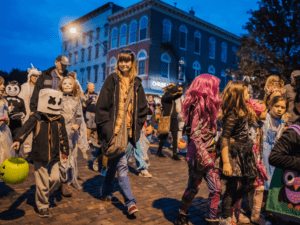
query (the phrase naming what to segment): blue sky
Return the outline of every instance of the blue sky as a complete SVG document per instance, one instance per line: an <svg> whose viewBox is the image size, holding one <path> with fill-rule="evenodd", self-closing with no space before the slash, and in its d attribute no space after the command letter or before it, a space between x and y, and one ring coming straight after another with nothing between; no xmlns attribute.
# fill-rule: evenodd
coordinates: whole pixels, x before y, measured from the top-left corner
<svg viewBox="0 0 300 225"><path fill-rule="evenodd" d="M18 68L22 70L29 68L31 63L42 71L54 65L55 58L62 53L62 45L60 27L86 14L108 2L103 0L90 0L86 1L78 0L66 0L60 1L54 0L50 1L46 0L11 0L7 1L2 1L2 7L0 15L0 70L9 72L13 68ZM163 1L173 6L176 1L178 6L176 7L188 12L193 7L196 16L211 23L237 35L245 34L247 32L241 28L249 19L250 15L245 13L251 9L255 10L259 8L256 0L212 0L208 1L200 0L190 0L186 2L182 0L165 0ZM140 1L137 0L115 0L114 3L123 7L127 7Z"/></svg>

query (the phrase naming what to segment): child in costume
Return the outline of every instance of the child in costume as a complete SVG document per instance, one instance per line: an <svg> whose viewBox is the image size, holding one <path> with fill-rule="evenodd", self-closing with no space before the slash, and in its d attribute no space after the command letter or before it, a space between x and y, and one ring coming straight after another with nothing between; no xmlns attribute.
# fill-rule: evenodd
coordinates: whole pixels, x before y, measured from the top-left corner
<svg viewBox="0 0 300 225"><path fill-rule="evenodd" d="M248 123L254 123L256 116L254 111L249 109L246 104L249 100L248 88L241 82L233 81L228 83L222 95L222 114L221 119L223 126L222 134L219 141L220 143L220 148L217 148L217 154L215 162L215 167L221 170L226 181L226 190L223 197L222 206L222 217L220 220L220 225L234 225L236 224L232 217L232 209L236 203L246 195L253 189L253 185L258 174L255 158L253 152L253 143L248 134ZM234 216L239 219L239 214Z"/></svg>
<svg viewBox="0 0 300 225"><path fill-rule="evenodd" d="M8 112L8 104L4 97L3 96L5 89L4 83L5 83L4 79L1 75L0 78L0 165L8 158L15 156L13 155L14 151L10 151L10 150L12 143L12 137L11 132L8 126L6 125L9 123Z"/></svg>
<svg viewBox="0 0 300 225"><path fill-rule="evenodd" d="M220 81L218 78L208 74L202 74L195 79L186 93L181 112L186 123L190 120L191 128L191 141L188 148L186 157L189 168L189 177L188 186L182 198L181 204L179 212L179 216L174 225L181 225L188 224L188 213L190 205L193 199L198 192L203 178L205 179L210 190L209 199L209 215L206 220L206 224L215 225L219 224L219 220L217 218L217 214L221 191L221 185L219 173L219 170L214 168L215 151L214 150L214 140L217 130L217 126L216 122L219 110L221 107L221 100L218 88Z"/></svg>
<svg viewBox="0 0 300 225"><path fill-rule="evenodd" d="M67 76L62 79L58 86L58 91L63 92L61 107L61 114L64 118L69 142L69 155L68 160L66 165L62 165L61 169L67 174L66 178L61 177L62 181L64 182L68 181L69 186L71 183L75 188L81 189L81 187L78 183L77 176L78 178L78 171L77 158L79 145L79 141L81 138L81 143L86 142L86 146L88 146L87 140L84 134L86 134L86 129L82 129L82 125L84 122L82 107L79 96L80 92L76 82L71 76ZM83 153L86 158L86 150L88 149L87 147Z"/></svg>
<svg viewBox="0 0 300 225"><path fill-rule="evenodd" d="M12 146L17 150L31 132L34 131L34 134L32 148L32 156L34 164L34 173L36 184L36 190L35 199L39 214L40 217L49 217L49 197L60 185L60 175L59 168L60 154L63 159L63 163L65 163L69 154L69 147L68 138L65 126L65 122L64 118L61 114L62 93L52 89L42 89L39 93L37 112L33 113L21 128L16 135L15 140Z"/></svg>

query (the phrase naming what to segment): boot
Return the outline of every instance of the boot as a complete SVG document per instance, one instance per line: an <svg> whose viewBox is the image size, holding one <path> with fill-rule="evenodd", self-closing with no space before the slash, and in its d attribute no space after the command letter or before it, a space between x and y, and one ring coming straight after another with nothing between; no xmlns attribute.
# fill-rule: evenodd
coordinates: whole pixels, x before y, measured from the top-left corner
<svg viewBox="0 0 300 225"><path fill-rule="evenodd" d="M186 225L190 224L188 222L188 218L189 214L185 214L181 212L179 212L179 215L176 220L174 224L177 225Z"/></svg>
<svg viewBox="0 0 300 225"><path fill-rule="evenodd" d="M255 189L255 190L253 198L253 206L251 216L251 222L255 224L262 225L271 225L272 223L266 220L260 216L261 208L263 200L264 190L264 186L260 186Z"/></svg>
<svg viewBox="0 0 300 225"><path fill-rule="evenodd" d="M175 160L181 160L177 154L173 154L172 159Z"/></svg>
<svg viewBox="0 0 300 225"><path fill-rule="evenodd" d="M61 190L60 188L61 195L63 195L65 197L71 197L72 195L72 193L68 184L66 183L62 183L61 186Z"/></svg>
<svg viewBox="0 0 300 225"><path fill-rule="evenodd" d="M219 220L217 219L210 219L206 218L206 225L219 225Z"/></svg>
<svg viewBox="0 0 300 225"><path fill-rule="evenodd" d="M163 155L162 151L160 151L158 150L156 154L156 156L161 157L165 157L167 156Z"/></svg>

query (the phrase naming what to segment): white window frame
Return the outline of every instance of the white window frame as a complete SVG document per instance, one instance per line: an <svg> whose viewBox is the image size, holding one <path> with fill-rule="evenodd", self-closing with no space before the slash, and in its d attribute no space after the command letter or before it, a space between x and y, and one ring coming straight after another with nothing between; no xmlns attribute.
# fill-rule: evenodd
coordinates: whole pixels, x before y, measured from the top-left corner
<svg viewBox="0 0 300 225"><path fill-rule="evenodd" d="M208 68L208 73L214 75L215 75L215 71L216 73L214 66L212 65L211 64Z"/></svg>
<svg viewBox="0 0 300 225"><path fill-rule="evenodd" d="M171 42L172 25L172 23L170 19L164 19L163 22L163 30L162 34L163 32L162 42ZM168 34L168 39L166 40L164 40L165 34ZM166 30L169 32L165 33ZM165 28L166 26L166 29Z"/></svg>
<svg viewBox="0 0 300 225"><path fill-rule="evenodd" d="M209 58L214 59L215 59L215 55L216 47L215 49L216 45L216 41L214 37L210 37L209 42ZM213 52L213 56L210 55L211 52ZM211 51L211 46L213 49L212 50L214 51Z"/></svg>
<svg viewBox="0 0 300 225"><path fill-rule="evenodd" d="M222 42L221 47L222 51L221 49L221 61L225 63L227 63L227 43L226 42Z"/></svg>
<svg viewBox="0 0 300 225"><path fill-rule="evenodd" d="M136 43L137 37L137 22L136 20L132 20L130 23L129 28L129 36L128 40L129 38L128 44L131 44ZM132 28L132 24L135 23L135 38L133 42L131 39L131 34L133 33Z"/></svg>
<svg viewBox="0 0 300 225"><path fill-rule="evenodd" d="M118 43L117 45L118 41L118 28L116 27L114 27L111 32L111 49L115 49L118 48ZM113 41L114 39L113 40L113 36L114 38L113 33L116 29L116 45L117 46L113 47Z"/></svg>
<svg viewBox="0 0 300 225"><path fill-rule="evenodd" d="M179 31L179 49L186 50L187 48L187 38L188 30L185 25L181 25ZM185 48L181 48L180 44L181 42L181 32L184 32L186 34L185 37Z"/></svg>
<svg viewBox="0 0 300 225"><path fill-rule="evenodd" d="M119 47L124 46L128 45L127 44L127 24L125 23L121 25L120 28L120 34L119 43ZM122 29L125 25L126 29L125 34L122 33ZM123 44L121 43L122 39L122 37L125 37L125 44Z"/></svg>
<svg viewBox="0 0 300 225"><path fill-rule="evenodd" d="M171 59L170 55L166 52L162 54L161 57L161 61L167 63L168 63L168 77L163 77L161 78L169 79L170 73L170 67ZM164 57L165 56L169 57L168 58L168 60L165 60Z"/></svg>
<svg viewBox="0 0 300 225"><path fill-rule="evenodd" d="M146 64L147 54L146 50L142 49L138 52L137 57L138 69L138 73L139 73L139 61L143 61L144 59L145 63L145 70L144 68L145 73L143 74L138 74L140 76L146 75ZM142 57L138 56L142 53L146 54L145 55L145 56Z"/></svg>
<svg viewBox="0 0 300 225"><path fill-rule="evenodd" d="M193 68L195 71L195 78L200 75L201 68L201 64L197 61L196 60L193 64ZM199 74L196 72L199 71Z"/></svg>
<svg viewBox="0 0 300 225"><path fill-rule="evenodd" d="M109 62L109 74L113 73L112 72L111 70L112 66L115 66L117 61L115 57L112 57ZM114 64L113 62L114 60Z"/></svg>
<svg viewBox="0 0 300 225"><path fill-rule="evenodd" d="M195 46L194 49L194 53L200 55L201 55L201 34L199 30L196 30L194 33L194 43L196 46L196 38L199 38L199 52L195 52Z"/></svg>
<svg viewBox="0 0 300 225"><path fill-rule="evenodd" d="M147 36L148 22L149 20L147 16L145 15L143 16L142 16L139 22L139 41L140 41L147 40ZM141 37L140 33L141 35L140 31L141 33L141 29L146 29L146 35L145 39L143 39L141 40L140 35ZM146 27L143 27L141 26L142 20L145 18L147 22L146 25Z"/></svg>

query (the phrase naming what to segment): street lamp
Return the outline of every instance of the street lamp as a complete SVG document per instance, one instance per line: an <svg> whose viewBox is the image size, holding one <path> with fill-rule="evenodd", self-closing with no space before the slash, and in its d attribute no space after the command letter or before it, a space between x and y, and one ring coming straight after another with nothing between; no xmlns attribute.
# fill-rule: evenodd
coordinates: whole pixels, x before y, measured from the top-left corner
<svg viewBox="0 0 300 225"><path fill-rule="evenodd" d="M76 28L71 28L70 31L70 33L75 34L76 34Z"/></svg>

